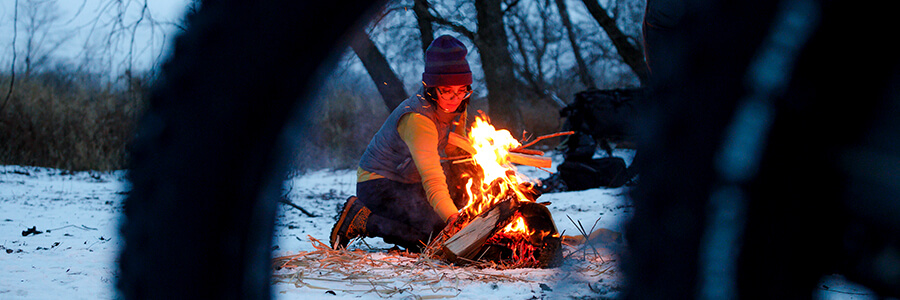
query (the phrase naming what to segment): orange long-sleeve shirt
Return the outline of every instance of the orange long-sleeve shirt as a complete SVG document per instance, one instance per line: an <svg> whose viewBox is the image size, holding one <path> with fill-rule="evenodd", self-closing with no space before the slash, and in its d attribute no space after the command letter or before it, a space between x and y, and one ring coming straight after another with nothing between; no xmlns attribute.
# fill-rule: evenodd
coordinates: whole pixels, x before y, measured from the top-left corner
<svg viewBox="0 0 900 300"><path fill-rule="evenodd" d="M421 178L428 202L439 216L446 220L458 211L450 196L444 172L440 162L440 155L438 151L438 133L435 124L427 117L417 113L408 113L399 120L397 129L400 136L407 146ZM384 177L375 173L358 168L358 182L370 180ZM456 133L465 134L465 126L457 126ZM460 119L465 121L465 115Z"/></svg>

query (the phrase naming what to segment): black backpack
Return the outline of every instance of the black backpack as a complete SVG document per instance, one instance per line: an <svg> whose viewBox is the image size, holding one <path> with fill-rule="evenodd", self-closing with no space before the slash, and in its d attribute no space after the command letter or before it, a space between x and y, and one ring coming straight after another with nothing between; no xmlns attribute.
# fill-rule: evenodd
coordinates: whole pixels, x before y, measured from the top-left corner
<svg viewBox="0 0 900 300"><path fill-rule="evenodd" d="M567 191L574 191L602 187L616 188L625 185L632 177L628 171L624 159L617 157L604 157L600 158L587 160L566 160L557 167L558 174L565 184Z"/></svg>
<svg viewBox="0 0 900 300"><path fill-rule="evenodd" d="M638 168L626 166L624 159L612 156L612 148L608 142L618 142L631 139L630 127L635 114L635 104L644 97L644 91L640 89L622 89L606 90L590 89L576 94L573 102L560 111L560 118L567 118L562 130L576 132L562 141L556 148L563 153L565 161L557 167L557 173L543 180L541 188L542 192L575 191L601 187L620 187L628 183L636 174ZM609 156L601 158L593 158L599 145Z"/></svg>
<svg viewBox="0 0 900 300"><path fill-rule="evenodd" d="M635 106L638 101L642 101L645 94L644 89L619 89L607 90L589 89L575 94L574 101L560 111L560 118L567 118L563 126L564 131L575 131L576 133L563 141L557 149L563 151L567 156L572 155L583 159L586 154L589 159L598 145L611 156L612 150L608 142L618 142L632 139L632 134L630 128L636 113Z"/></svg>

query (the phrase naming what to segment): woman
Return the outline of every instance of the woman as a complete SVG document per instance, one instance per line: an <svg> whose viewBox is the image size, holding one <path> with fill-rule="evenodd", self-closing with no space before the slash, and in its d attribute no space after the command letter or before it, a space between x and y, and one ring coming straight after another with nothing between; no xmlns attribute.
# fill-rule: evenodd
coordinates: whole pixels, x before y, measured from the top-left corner
<svg viewBox="0 0 900 300"><path fill-rule="evenodd" d="M457 216L459 209L451 198L441 162L442 157L457 153L458 149L448 143L450 132L466 135L466 109L471 92L472 74L465 57L467 53L465 46L455 38L445 35L434 40L426 50L422 89L415 95L405 100L392 112L369 144L360 161L358 172L357 195L348 199L332 230L330 241L333 248L346 247L349 240L358 237L382 237L385 242L399 245L411 251L417 251Z"/></svg>

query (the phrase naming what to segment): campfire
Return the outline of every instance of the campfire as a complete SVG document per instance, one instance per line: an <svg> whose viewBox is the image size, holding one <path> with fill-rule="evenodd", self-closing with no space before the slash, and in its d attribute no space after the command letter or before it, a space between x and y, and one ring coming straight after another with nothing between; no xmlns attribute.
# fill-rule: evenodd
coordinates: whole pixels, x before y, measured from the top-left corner
<svg viewBox="0 0 900 300"><path fill-rule="evenodd" d="M536 203L540 193L535 188L535 183L517 172L513 163L545 168L550 166L550 159L542 156L540 151L524 149L542 139L570 133L562 133L540 137L524 146L506 130L496 130L485 117L479 116L475 121L468 137L454 136L450 142L465 149L471 155L457 158L453 163L470 163L475 165L474 171L464 175L468 181L463 196L466 204L455 222L429 243L425 252L433 257L460 264L482 263L499 264L508 267L546 267L552 265L561 254L560 235L545 203Z"/></svg>

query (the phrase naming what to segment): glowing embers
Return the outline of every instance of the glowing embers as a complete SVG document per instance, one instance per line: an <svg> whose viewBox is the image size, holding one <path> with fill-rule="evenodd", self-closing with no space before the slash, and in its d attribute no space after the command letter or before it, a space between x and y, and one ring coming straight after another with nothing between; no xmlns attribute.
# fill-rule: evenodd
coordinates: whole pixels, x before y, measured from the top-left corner
<svg viewBox="0 0 900 300"><path fill-rule="evenodd" d="M479 255L481 260L499 262L507 267L544 267L551 266L558 262L561 253L560 244L560 238L549 212L545 206L537 203L530 202L520 205L507 225L487 239L482 248Z"/></svg>

